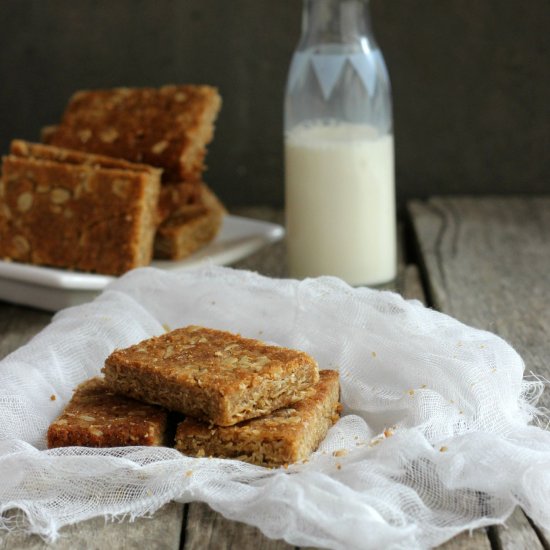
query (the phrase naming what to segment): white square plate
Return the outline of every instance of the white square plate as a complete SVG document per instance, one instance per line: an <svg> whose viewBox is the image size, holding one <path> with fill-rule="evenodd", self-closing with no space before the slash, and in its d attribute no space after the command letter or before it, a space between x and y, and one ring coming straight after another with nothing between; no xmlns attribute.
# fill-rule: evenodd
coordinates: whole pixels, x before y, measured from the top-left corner
<svg viewBox="0 0 550 550"><path fill-rule="evenodd" d="M0 299L18 304L32 306L51 311L55 311L92 300L99 293L115 278L111 276L73 271L12 262L0 261ZM284 235L284 228L277 224L231 215L227 215L224 219L220 232L216 238L206 246L187 258L179 261L158 260L152 261L152 266L171 271L190 268L206 261L219 265L226 265L242 259L268 244L280 240Z"/></svg>

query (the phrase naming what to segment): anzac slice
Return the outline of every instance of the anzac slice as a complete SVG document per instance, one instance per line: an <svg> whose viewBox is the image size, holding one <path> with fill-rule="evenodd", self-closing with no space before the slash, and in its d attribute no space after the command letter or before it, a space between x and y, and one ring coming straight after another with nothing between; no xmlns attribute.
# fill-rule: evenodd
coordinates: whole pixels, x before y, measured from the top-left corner
<svg viewBox="0 0 550 550"><path fill-rule="evenodd" d="M202 197L203 191L203 184L194 182L180 182L178 183L168 183L162 186L159 199L159 221L162 222L172 217L179 216L191 216L204 213L206 210Z"/></svg>
<svg viewBox="0 0 550 550"><path fill-rule="evenodd" d="M199 181L203 172L206 147L213 137L214 121L221 106L221 99L217 90L211 86L191 85L172 85L159 88L120 88L77 92L71 98L59 125L50 129L44 136L48 144L126 159L132 162L144 162L164 169L163 181Z"/></svg>
<svg viewBox="0 0 550 550"><path fill-rule="evenodd" d="M284 465L307 459L325 437L328 430L339 417L339 386L337 371L322 370L320 374L320 381L311 389L306 398L286 408L279 409L266 416L250 420L228 427L209 426L192 418L187 418L177 426L175 448L187 455L198 457L210 456L224 458L232 458L259 465L271 467Z"/></svg>
<svg viewBox="0 0 550 550"><path fill-rule="evenodd" d="M145 404L113 393L101 378L94 378L79 385L72 398L58 419L49 426L47 437L48 448L71 446L102 447L131 446L163 446L167 422L167 413L158 407Z"/></svg>
<svg viewBox="0 0 550 550"><path fill-rule="evenodd" d="M41 151L36 158L32 156L32 148L16 144L13 148L17 155L4 156L0 189L0 258L35 264L113 275L119 275L133 268L148 265L152 257L154 235L156 230L158 198L160 190L160 171L146 167L132 167L130 163L123 168L104 167L97 157L77 159L82 153L52 151ZM63 161L53 159L65 156ZM113 159L106 164L117 162Z"/></svg>
<svg viewBox="0 0 550 550"><path fill-rule="evenodd" d="M90 154L75 150L25 141L16 139L11 142L10 150L11 154L20 157L39 159L78 165L86 165L104 168L111 168L127 170L135 172L143 172L160 178L161 170L148 165L130 162L122 159L101 155Z"/></svg>
<svg viewBox="0 0 550 550"><path fill-rule="evenodd" d="M171 215L158 227L154 243L154 257L158 259L166 259L177 260L185 258L201 247L213 240L220 230L225 213L225 209L214 193L204 184L199 184L200 199L194 203L182 206ZM163 190L168 187L164 185Z"/></svg>
<svg viewBox="0 0 550 550"><path fill-rule="evenodd" d="M198 418L217 425L228 426L246 419L268 414L277 409L291 404L304 398L309 388L319 380L317 363L306 353L272 345L223 331L193 326L189 326L150 339L125 349L114 351L107 359L103 370L107 384L116 392Z"/></svg>

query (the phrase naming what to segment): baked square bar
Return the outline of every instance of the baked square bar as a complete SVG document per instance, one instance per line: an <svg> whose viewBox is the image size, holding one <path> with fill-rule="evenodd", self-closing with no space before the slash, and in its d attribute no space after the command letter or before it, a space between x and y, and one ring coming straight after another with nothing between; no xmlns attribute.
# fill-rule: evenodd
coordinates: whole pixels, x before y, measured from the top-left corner
<svg viewBox="0 0 550 550"><path fill-rule="evenodd" d="M161 170L145 164L133 163L122 159L105 156L86 153L79 151L15 139L11 142L10 149L11 154L20 157L48 160L77 165L86 165L104 168L110 168L128 170L136 172L142 172L160 177Z"/></svg>
<svg viewBox="0 0 550 550"><path fill-rule="evenodd" d="M167 412L157 407L142 403L113 393L101 378L92 378L77 387L72 398L60 416L50 425L47 435L48 448L71 446L102 447L131 446L141 445L148 446L163 446L167 423Z"/></svg>
<svg viewBox="0 0 550 550"><path fill-rule="evenodd" d="M207 145L213 137L214 122L221 105L221 99L216 88L210 86L192 85L171 85L158 88L119 88L76 92L70 100L59 125L54 129L49 129L45 136L48 144L126 159L132 162L141 162L163 168L163 181L199 181L204 170L204 160Z"/></svg>
<svg viewBox="0 0 550 550"><path fill-rule="evenodd" d="M179 260L186 257L215 238L219 231L226 211L222 204L213 192L204 184L199 184L200 194L199 200L192 204L185 205L169 217L158 227L154 243L154 258L161 259Z"/></svg>
<svg viewBox="0 0 550 550"><path fill-rule="evenodd" d="M267 467L279 466L307 459L325 437L328 430L339 418L339 389L338 372L324 369L320 374L320 380L310 391L307 397L289 407L277 410L266 416L249 420L230 427L213 427L189 417L179 424L176 433L176 449L187 455L198 457L207 456L236 459Z"/></svg>
<svg viewBox="0 0 550 550"><path fill-rule="evenodd" d="M189 216L201 214L206 211L202 196L203 192L203 185L198 182L180 182L178 183L168 183L162 186L159 199L159 222L163 222L169 218L182 215Z"/></svg>
<svg viewBox="0 0 550 550"><path fill-rule="evenodd" d="M310 387L319 380L317 363L306 353L272 345L223 331L193 326L188 326L144 341L128 348L114 351L106 360L103 370L107 384L116 392L198 418L217 425L228 426L246 419L264 415L302 399Z"/></svg>
<svg viewBox="0 0 550 550"><path fill-rule="evenodd" d="M36 158L31 155L32 146L26 147L16 143L13 150L18 154L4 157L2 180L0 184L0 258L35 264L66 268L112 275L119 275L133 268L148 265L152 258L154 236L157 224L157 211L160 188L160 171L139 165L134 169L129 162L124 168L103 167L103 164L116 164L116 158L103 163L96 157L77 159L83 153L67 152L65 161L54 160L61 155L60 150L41 151Z"/></svg>

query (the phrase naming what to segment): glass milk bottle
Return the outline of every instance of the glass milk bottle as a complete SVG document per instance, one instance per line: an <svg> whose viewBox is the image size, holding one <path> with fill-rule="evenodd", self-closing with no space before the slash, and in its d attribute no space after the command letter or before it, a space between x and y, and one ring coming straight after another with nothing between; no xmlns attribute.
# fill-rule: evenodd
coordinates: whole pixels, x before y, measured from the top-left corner
<svg viewBox="0 0 550 550"><path fill-rule="evenodd" d="M322 275L336 275L352 285L376 285L392 280L396 274L396 239L394 153L390 82L381 51L375 41L370 26L367 0L303 0L302 36L293 57L288 76L285 101L285 202L289 268L291 276L299 278Z"/></svg>

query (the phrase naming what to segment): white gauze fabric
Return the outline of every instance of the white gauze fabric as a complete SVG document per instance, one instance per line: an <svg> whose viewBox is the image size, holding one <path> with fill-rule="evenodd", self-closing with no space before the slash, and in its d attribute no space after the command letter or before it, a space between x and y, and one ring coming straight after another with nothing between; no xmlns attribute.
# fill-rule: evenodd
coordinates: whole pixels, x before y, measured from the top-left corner
<svg viewBox="0 0 550 550"><path fill-rule="evenodd" d="M550 432L535 425L543 418L534 406L543 389L541 383L523 381L524 364L516 352L498 336L468 326L394 293L351 288L338 279L274 280L251 273L212 266L175 275L148 268L133 271L116 281L94 302L59 312L47 328L0 363L0 512L16 507L25 511L26 521L14 526L7 517L0 517L0 528L20 528L53 540L62 526L96 516L141 516L151 513L170 500L203 501L228 518L256 525L269 537L283 538L291 544L346 549L419 548L437 545L461 531L504 521L518 504L540 525L550 529ZM340 370L343 416L308 462L278 469L267 469L231 460L189 458L170 448L135 447L110 449L68 448L45 450L46 429L69 400L75 385L99 373L106 356L115 349L187 324L204 325L306 351L316 358L321 369Z"/></svg>

